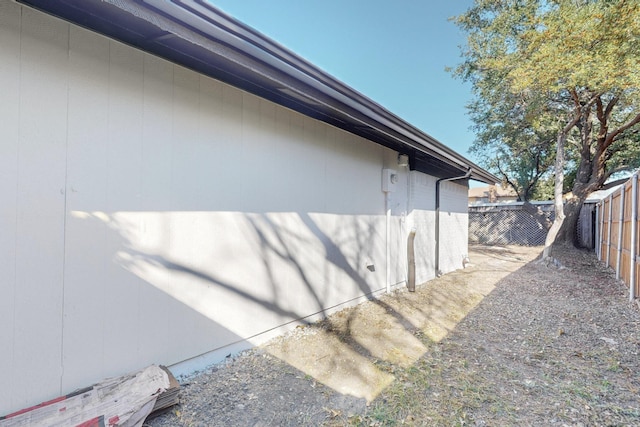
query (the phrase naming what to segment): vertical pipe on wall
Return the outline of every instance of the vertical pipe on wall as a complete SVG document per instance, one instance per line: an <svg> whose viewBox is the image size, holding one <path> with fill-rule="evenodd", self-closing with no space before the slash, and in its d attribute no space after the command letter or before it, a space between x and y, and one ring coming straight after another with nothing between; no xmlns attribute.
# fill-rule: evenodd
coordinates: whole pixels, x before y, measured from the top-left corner
<svg viewBox="0 0 640 427"><path fill-rule="evenodd" d="M624 217L625 197L625 187L624 184L621 188L621 192L619 202L619 207L620 211L619 214L618 239L617 246L616 273L616 279L620 279L621 275L621 260L622 256L623 234Z"/></svg>
<svg viewBox="0 0 640 427"><path fill-rule="evenodd" d="M386 263L386 292L389 293L391 292L391 272L390 241L391 231L390 233L391 221L390 193L387 191L385 194L385 200L386 222Z"/></svg>
<svg viewBox="0 0 640 427"><path fill-rule="evenodd" d="M416 228L412 228L408 235L407 244L407 256L408 270L407 287L410 292L414 292L416 284L415 273L416 264L415 261L415 249L414 245L416 232Z"/></svg>
<svg viewBox="0 0 640 427"><path fill-rule="evenodd" d="M631 230L630 266L629 299L632 303L636 296L635 293L636 271L636 258L637 236L638 192L637 183L638 179L638 175L634 174L632 178L632 196Z"/></svg>
<svg viewBox="0 0 640 427"><path fill-rule="evenodd" d="M435 269L436 278L442 275L442 271L440 269L440 186L441 182L454 181L468 178L472 174L472 170L470 167L465 174L460 176L456 176L447 178L441 178L436 181L435 196L435 203L436 207L435 212Z"/></svg>

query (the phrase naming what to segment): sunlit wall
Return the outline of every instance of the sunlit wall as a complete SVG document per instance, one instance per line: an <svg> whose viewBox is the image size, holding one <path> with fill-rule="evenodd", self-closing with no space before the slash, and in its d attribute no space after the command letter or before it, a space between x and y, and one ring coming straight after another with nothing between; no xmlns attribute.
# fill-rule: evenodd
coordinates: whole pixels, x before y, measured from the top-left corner
<svg viewBox="0 0 640 427"><path fill-rule="evenodd" d="M7 0L0 0L0 191L4 197L0 209L0 336L1 414L49 399L109 376L120 375L153 363L172 365L195 359L203 364L238 348L251 346L296 321L317 318L322 311L359 301L386 288L386 208L391 208L390 285L402 286L406 279L406 236L411 227L418 227L419 280L433 277L433 202L429 195L435 179L397 166L395 152L173 64ZM446 190L450 211L444 223L457 252L466 248L466 187L452 184ZM381 189L381 170L387 166L397 169L401 180L387 201ZM444 254L441 263L448 270L459 268L461 254ZM423 187L423 198L410 196L418 181Z"/></svg>

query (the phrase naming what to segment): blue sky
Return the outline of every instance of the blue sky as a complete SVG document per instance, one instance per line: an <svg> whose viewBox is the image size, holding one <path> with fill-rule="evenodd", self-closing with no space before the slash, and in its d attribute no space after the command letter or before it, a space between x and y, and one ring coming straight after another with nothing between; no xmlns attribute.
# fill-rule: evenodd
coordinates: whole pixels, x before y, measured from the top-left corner
<svg viewBox="0 0 640 427"><path fill-rule="evenodd" d="M400 117L472 160L467 151L474 138L466 112L465 106L471 97L470 86L453 77L444 70L446 66L455 66L461 61L459 45L464 44L464 36L448 18L462 13L471 6L473 0L400 0L393 2L378 0L210 0L213 5L266 35L373 100Z"/></svg>

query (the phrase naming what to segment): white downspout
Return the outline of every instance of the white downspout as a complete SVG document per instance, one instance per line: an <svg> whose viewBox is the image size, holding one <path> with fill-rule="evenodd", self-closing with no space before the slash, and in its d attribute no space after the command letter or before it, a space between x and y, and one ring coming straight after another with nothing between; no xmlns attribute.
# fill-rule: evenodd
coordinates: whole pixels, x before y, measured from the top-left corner
<svg viewBox="0 0 640 427"><path fill-rule="evenodd" d="M390 192L386 190L385 195L386 224L386 294L391 292L391 269L390 240L391 234L390 230L391 224L391 215L390 196Z"/></svg>
<svg viewBox="0 0 640 427"><path fill-rule="evenodd" d="M395 191L398 178L397 171L386 168L382 170L382 190L385 194L386 238L385 250L386 266L386 292L391 293L391 254L390 250L391 238L391 204L390 193Z"/></svg>
<svg viewBox="0 0 640 427"><path fill-rule="evenodd" d="M446 178L441 178L436 181L435 190L435 254L434 259L435 273L436 277L440 277L443 274L440 270L440 186L442 182L449 182L469 178L472 173L472 168L469 168L465 174L463 175Z"/></svg>

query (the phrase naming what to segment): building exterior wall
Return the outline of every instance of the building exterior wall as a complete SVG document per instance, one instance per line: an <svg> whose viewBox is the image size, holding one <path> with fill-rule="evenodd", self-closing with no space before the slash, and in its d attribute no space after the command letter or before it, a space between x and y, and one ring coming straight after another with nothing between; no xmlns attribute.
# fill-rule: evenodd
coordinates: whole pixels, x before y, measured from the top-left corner
<svg viewBox="0 0 640 427"><path fill-rule="evenodd" d="M433 216L427 196L413 208L410 203L411 181L407 171L397 167L395 152L186 69L7 0L0 0L0 188L6 200L0 206L0 291L0 374L5 382L0 391L0 414L22 408L112 376L157 363L187 370L262 341L291 323L383 291L386 287L386 202L391 209L390 284L400 286L406 282L406 234L413 217L427 225ZM427 226L419 234L422 281L434 276L428 256L433 246ZM458 188L453 183L442 201L453 216L442 227L460 223L467 210L458 212ZM381 170L386 167L397 168L400 181L387 202L381 188ZM436 179L420 173L425 194ZM466 241L466 228L449 241ZM446 268L454 268L454 262L445 261Z"/></svg>
<svg viewBox="0 0 640 427"><path fill-rule="evenodd" d="M436 277L436 264L435 260L436 246L435 216L436 200L435 190L437 178L413 170L410 174L411 179L409 202L411 211L410 228L415 228L416 234L414 243L416 263L416 284L423 283ZM468 228L467 195L468 187L459 183L443 181L440 185L440 257L439 268L442 273L450 272L463 267L462 262L464 258L468 253Z"/></svg>
<svg viewBox="0 0 640 427"><path fill-rule="evenodd" d="M462 268L464 259L468 254L468 187L455 182L441 182L440 229L440 271L444 274Z"/></svg>
<svg viewBox="0 0 640 427"><path fill-rule="evenodd" d="M416 266L416 283L419 284L432 279L436 277L435 268L435 192L436 178L416 171L411 171L411 193L410 198L412 207L411 220L412 226L416 231L414 242L414 246Z"/></svg>

